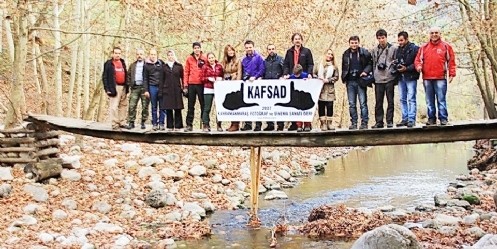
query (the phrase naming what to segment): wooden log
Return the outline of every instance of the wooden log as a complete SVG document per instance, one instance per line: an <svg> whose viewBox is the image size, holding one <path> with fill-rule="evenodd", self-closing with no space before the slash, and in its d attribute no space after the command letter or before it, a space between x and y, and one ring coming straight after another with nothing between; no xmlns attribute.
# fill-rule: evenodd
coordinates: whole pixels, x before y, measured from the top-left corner
<svg viewBox="0 0 497 249"><path fill-rule="evenodd" d="M6 163L10 164L21 163L33 163L37 162L37 159L31 158L0 158L0 163Z"/></svg>
<svg viewBox="0 0 497 249"><path fill-rule="evenodd" d="M36 132L33 130L27 129L24 127L18 127L20 128L16 128L4 130L0 130L0 133L5 134L30 134Z"/></svg>
<svg viewBox="0 0 497 249"><path fill-rule="evenodd" d="M37 140L44 140L52 138L58 138L61 133L60 131L56 130L51 130L53 131L41 132L43 133L39 132L35 133L34 136Z"/></svg>
<svg viewBox="0 0 497 249"><path fill-rule="evenodd" d="M25 167L24 172L33 174L33 179L38 182L52 177L56 177L60 175L62 171L62 165L56 160L44 160L46 161L41 161L36 163L30 164Z"/></svg>
<svg viewBox="0 0 497 249"><path fill-rule="evenodd" d="M36 139L31 137L24 137L20 138L0 138L0 144L6 145L4 144L31 144L36 141Z"/></svg>
<svg viewBox="0 0 497 249"><path fill-rule="evenodd" d="M49 148L41 150L36 153L36 157L51 156L49 155L58 154L60 152L58 148Z"/></svg>
<svg viewBox="0 0 497 249"><path fill-rule="evenodd" d="M50 139L38 141L35 143L35 147L40 148L54 146L59 146L60 142L58 138L54 138Z"/></svg>
<svg viewBox="0 0 497 249"><path fill-rule="evenodd" d="M0 148L0 152L32 152L36 150L35 148L31 147L3 147L5 148Z"/></svg>

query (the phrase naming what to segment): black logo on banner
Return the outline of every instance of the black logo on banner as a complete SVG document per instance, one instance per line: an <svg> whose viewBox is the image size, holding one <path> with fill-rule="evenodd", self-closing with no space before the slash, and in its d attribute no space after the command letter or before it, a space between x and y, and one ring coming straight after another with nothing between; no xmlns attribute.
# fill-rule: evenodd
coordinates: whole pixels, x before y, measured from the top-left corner
<svg viewBox="0 0 497 249"><path fill-rule="evenodd" d="M295 109L302 110L307 110L313 108L315 104L310 93L302 91L296 90L295 89L294 85L294 81L290 81L290 101L287 103L278 103L274 105L276 106L289 107L297 108Z"/></svg>
<svg viewBox="0 0 497 249"><path fill-rule="evenodd" d="M223 107L229 110L235 110L246 107L259 106L257 103L245 103L244 100L243 96L244 88L244 83L242 82L240 87L240 91L230 92L232 93L227 94L223 103Z"/></svg>

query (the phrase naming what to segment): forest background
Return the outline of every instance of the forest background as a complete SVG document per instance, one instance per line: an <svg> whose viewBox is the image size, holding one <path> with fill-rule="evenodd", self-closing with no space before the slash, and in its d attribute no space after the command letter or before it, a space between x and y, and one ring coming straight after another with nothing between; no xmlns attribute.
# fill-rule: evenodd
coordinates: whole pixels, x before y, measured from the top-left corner
<svg viewBox="0 0 497 249"><path fill-rule="evenodd" d="M119 0L2 0L0 4L0 104L0 122L9 127L19 124L28 112L104 121L107 113L107 98L102 89L101 75L103 64L109 58L113 46L120 46L123 50L123 56L129 65L135 58L135 48L158 48L160 57L165 58L165 50L174 49L180 63L184 63L194 41L202 41L204 52L213 52L221 59L224 46L229 43L235 47L239 58L244 55L243 42L248 39L254 40L258 51L266 56L265 47L270 43L276 44L278 54L283 55L291 45L291 34L298 31L304 35L304 45L313 51L315 65L320 62L326 49L330 48L334 51L339 69L343 51L348 48L348 38L352 35L359 35L363 46L369 49L377 44L374 32L381 27L389 33L388 42L396 43L398 31L409 31L411 41L419 45L428 41L428 29L432 26L442 27L442 38L455 46L458 67L456 80L449 86L448 99L450 120L497 118L494 98L497 84L497 36L495 26L497 22L497 0L437 0L403 1L372 0L368 1L346 0L285 1L265 0L238 1L222 0ZM347 126L349 117L344 85L338 81L334 115L339 126ZM423 87L418 81L418 117L421 122L426 118L426 109ZM373 91L369 90L370 113L374 102ZM400 108L396 97L396 120L399 120Z"/></svg>

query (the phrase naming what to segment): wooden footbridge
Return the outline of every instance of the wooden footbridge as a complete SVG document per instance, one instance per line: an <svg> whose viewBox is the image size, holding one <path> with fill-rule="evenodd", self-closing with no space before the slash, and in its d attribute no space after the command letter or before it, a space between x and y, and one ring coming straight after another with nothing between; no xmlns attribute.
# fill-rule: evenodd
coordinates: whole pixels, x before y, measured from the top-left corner
<svg viewBox="0 0 497 249"><path fill-rule="evenodd" d="M250 132L202 132L198 131L190 132L181 132L153 131L149 129L117 130L112 130L109 124L70 118L31 114L27 120L44 129L60 130L76 134L109 139L149 143L184 145L231 146L243 146L250 147L251 153L250 163L251 167L251 218L249 224L257 227L260 223L257 217L258 199L258 191L260 179L261 153L261 146L274 147L288 146L295 147L334 147L357 146L395 145L408 144L437 143L497 138L497 120L481 120L456 122L446 126L426 126L422 125L410 128L389 128L358 130L338 129L333 131L317 132Z"/></svg>

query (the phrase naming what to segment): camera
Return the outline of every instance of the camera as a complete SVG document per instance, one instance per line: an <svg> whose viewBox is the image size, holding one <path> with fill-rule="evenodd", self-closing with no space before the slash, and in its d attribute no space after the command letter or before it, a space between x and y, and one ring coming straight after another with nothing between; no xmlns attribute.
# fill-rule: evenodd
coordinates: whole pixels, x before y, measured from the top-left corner
<svg viewBox="0 0 497 249"><path fill-rule="evenodd" d="M246 81L250 79L250 75L244 75L242 78L243 81Z"/></svg>
<svg viewBox="0 0 497 249"><path fill-rule="evenodd" d="M391 69L390 72L392 75L397 75L395 74L401 73L399 71L401 68L406 66L403 60L399 61L398 60L394 60L392 63Z"/></svg>
<svg viewBox="0 0 497 249"><path fill-rule="evenodd" d="M232 78L231 74L225 74L224 76L224 80L232 80Z"/></svg>
<svg viewBox="0 0 497 249"><path fill-rule="evenodd" d="M350 73L351 77L356 78L359 76L359 70L354 69L353 71L352 69Z"/></svg>
<svg viewBox="0 0 497 249"><path fill-rule="evenodd" d="M382 71L386 69L387 67L388 66L384 63L379 63L377 66L378 70Z"/></svg>

